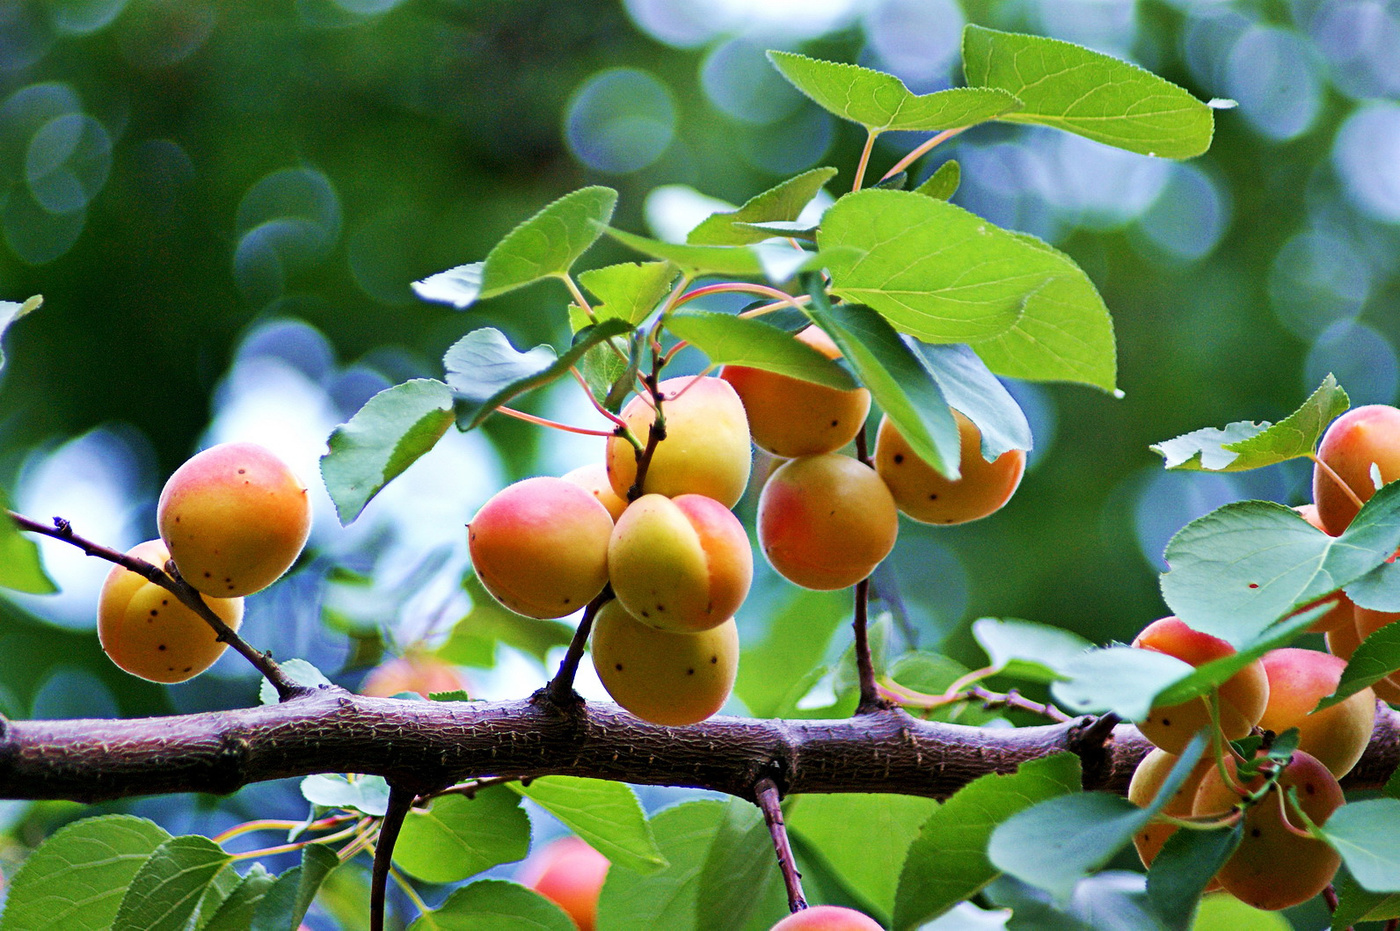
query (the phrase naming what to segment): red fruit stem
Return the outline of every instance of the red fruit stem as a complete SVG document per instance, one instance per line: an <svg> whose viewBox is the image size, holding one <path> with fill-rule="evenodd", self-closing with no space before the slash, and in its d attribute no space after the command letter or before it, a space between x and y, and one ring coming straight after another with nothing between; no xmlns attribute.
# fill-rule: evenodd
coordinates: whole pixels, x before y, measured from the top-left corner
<svg viewBox="0 0 1400 931"><path fill-rule="evenodd" d="M536 693L532 700L540 698L560 708L575 707L583 703L572 687L596 614L605 604L613 599L613 592L610 585L605 585L603 589L585 608L581 619L558 670L550 682Z"/></svg>
<svg viewBox="0 0 1400 931"><path fill-rule="evenodd" d="M756 782L754 794L756 803L762 812L773 840L781 873L786 887L790 912L796 912L808 907L801 884L801 875L798 870L786 830L780 803L780 794L775 782L770 777L763 777Z"/></svg>
<svg viewBox="0 0 1400 931"><path fill-rule="evenodd" d="M370 898L370 931L384 931L385 894L393 850L402 825L416 798L416 793L400 785L391 783L386 812L382 820L372 866Z"/></svg>
<svg viewBox="0 0 1400 931"><path fill-rule="evenodd" d="M1314 453L1310 453L1309 457L1321 471L1335 482L1345 495L1351 499L1358 509L1363 507L1364 503L1353 489L1327 464Z"/></svg>
<svg viewBox="0 0 1400 931"><path fill-rule="evenodd" d="M873 129L867 129L867 138L856 168L852 191L859 191L862 186L864 177L873 148L874 141L880 132Z"/></svg>
<svg viewBox="0 0 1400 931"><path fill-rule="evenodd" d="M499 413L533 424L576 434L609 438L616 434L613 430L600 430L569 425L530 414L505 406L501 406L496 409Z"/></svg>
<svg viewBox="0 0 1400 931"><path fill-rule="evenodd" d="M804 303L810 301L810 297L805 295L800 297L790 295L776 288L760 284L743 282L722 282L697 288L684 294L676 300L674 306L679 306L704 296L716 293L748 293L775 298L774 304L744 312L739 316L755 316L761 311L786 305L801 310Z"/></svg>
<svg viewBox="0 0 1400 931"><path fill-rule="evenodd" d="M599 403L583 377L576 367L570 366L570 372L583 390L585 395L595 409L603 416L620 428L627 428L626 422L620 417L607 409Z"/></svg>
<svg viewBox="0 0 1400 931"><path fill-rule="evenodd" d="M882 182L897 174L920 157L943 142L964 131L970 127L959 127L941 131L908 153L891 167L881 179Z"/></svg>

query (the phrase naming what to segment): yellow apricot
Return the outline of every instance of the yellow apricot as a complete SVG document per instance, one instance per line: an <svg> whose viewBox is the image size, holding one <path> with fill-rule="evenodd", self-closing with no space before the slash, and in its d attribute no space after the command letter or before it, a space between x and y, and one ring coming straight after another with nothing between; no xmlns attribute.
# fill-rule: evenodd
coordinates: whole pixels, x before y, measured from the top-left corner
<svg viewBox="0 0 1400 931"><path fill-rule="evenodd" d="M593 494L605 507L615 522L620 518L628 503L625 497L619 496L613 489L607 474L606 466L600 462L579 467L563 475L563 479L578 485Z"/></svg>
<svg viewBox="0 0 1400 931"><path fill-rule="evenodd" d="M1341 702L1321 711L1313 711L1319 701L1335 692L1346 664L1341 658L1315 650L1282 647L1267 653L1260 659L1269 681L1269 697L1257 726L1278 733L1296 726L1299 730L1299 749L1318 759L1339 779L1350 771L1370 742L1375 716L1375 693L1369 688L1363 689Z"/></svg>
<svg viewBox="0 0 1400 931"><path fill-rule="evenodd" d="M488 592L510 611L537 618L559 618L574 612L600 593L607 582L607 550L614 523L603 503L578 485L557 477L533 477L511 484L486 501L468 526L468 540L473 567Z"/></svg>
<svg viewBox="0 0 1400 931"><path fill-rule="evenodd" d="M1352 495L1364 503L1377 491L1372 472L1373 465L1384 484L1400 478L1400 409L1387 405L1359 406L1344 413L1329 425L1318 447L1317 456L1322 464L1314 467L1313 492L1319 518L1327 532L1335 536L1345 530L1359 510Z"/></svg>
<svg viewBox="0 0 1400 931"><path fill-rule="evenodd" d="M1144 757L1135 770L1129 785L1128 798L1139 807L1145 807L1153 801L1179 757L1157 747ZM1161 810L1161 815L1169 817L1185 817L1191 814L1197 789L1207 770L1215 766L1213 758L1208 751L1192 770L1182 784ZM1137 832L1132 839L1144 867L1149 867L1164 844L1179 828L1167 822L1154 820Z"/></svg>
<svg viewBox="0 0 1400 931"><path fill-rule="evenodd" d="M592 660L600 679L615 702L638 717L659 725L678 726L700 722L719 711L731 693L736 675L739 647L737 628L732 618L717 627L697 633L675 633L656 629L631 616L616 600L608 602L596 615L592 632Z"/></svg>
<svg viewBox="0 0 1400 931"><path fill-rule="evenodd" d="M186 461L166 482L158 502L157 521L161 535L185 581L204 594L225 598L251 594L273 583L297 560L309 534L312 519L307 488L278 457L262 446L251 443L225 443L206 449Z"/></svg>
<svg viewBox="0 0 1400 931"><path fill-rule="evenodd" d="M713 376L684 376L661 381L657 387L661 394L666 433L655 449L641 491L670 497L690 493L705 495L733 508L747 487L751 464L750 432L742 403L730 384ZM606 449L606 465L611 485L619 497L627 500L638 471L634 449L624 438L609 437ZM625 405L620 414L638 440L645 444L656 413L649 398L637 396Z"/></svg>
<svg viewBox="0 0 1400 931"><path fill-rule="evenodd" d="M716 500L692 493L671 498L648 493L629 506L613 529L608 550L608 570L616 598L634 617L658 629L691 633L715 627L733 617L745 599L753 578L752 553L747 534L736 516Z"/></svg>
<svg viewBox="0 0 1400 931"><path fill-rule="evenodd" d="M959 429L961 447L959 480L949 480L913 452L912 448L887 416L882 418L878 431L873 461L877 472L890 489L899 510L918 522L933 524L959 524L989 516L1006 504L1018 486L1025 467L1026 455L1024 450L1008 450L991 463L982 457L980 430L959 411L952 411Z"/></svg>
<svg viewBox="0 0 1400 931"><path fill-rule="evenodd" d="M729 365L722 368L719 376L733 386L744 405L754 444L775 456L790 458L836 451L850 442L864 425L871 403L869 390L862 388L842 390L776 373L744 366ZM827 334L812 324L793 337L834 360L840 356L839 350Z"/></svg>
<svg viewBox="0 0 1400 931"><path fill-rule="evenodd" d="M835 452L790 460L775 470L763 488L758 505L758 536L765 556L776 571L797 585L816 590L834 590L850 586L867 577L893 548L898 532L898 514L889 491L873 470L854 459Z"/></svg>
<svg viewBox="0 0 1400 931"><path fill-rule="evenodd" d="M167 590L121 566L114 566L101 587L98 609L98 635L103 650L122 670L150 681L170 683L183 682L210 667L226 649L209 624ZM243 598L206 598L206 604L232 629L238 629L243 615ZM162 567L170 557L162 540L151 540L135 546L126 554Z"/></svg>

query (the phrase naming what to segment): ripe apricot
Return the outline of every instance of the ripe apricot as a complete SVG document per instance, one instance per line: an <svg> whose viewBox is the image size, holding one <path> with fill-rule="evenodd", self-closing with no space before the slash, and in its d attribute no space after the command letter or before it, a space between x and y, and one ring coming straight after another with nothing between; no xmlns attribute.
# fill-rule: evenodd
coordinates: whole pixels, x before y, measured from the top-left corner
<svg viewBox="0 0 1400 931"><path fill-rule="evenodd" d="M620 497L613 489L608 477L606 466L600 462L579 467L563 475L563 479L578 485L593 494L608 511L614 521L618 520L628 504L626 497Z"/></svg>
<svg viewBox="0 0 1400 931"><path fill-rule="evenodd" d="M1339 779L1351 770L1368 744L1373 730L1375 711L1375 695L1371 689L1363 689L1341 702L1321 711L1313 711L1319 701L1335 692L1346 664L1341 658L1315 650L1283 647L1267 653L1260 659L1269 681L1269 696L1258 726L1279 733L1296 726L1300 732L1298 748L1318 759Z"/></svg>
<svg viewBox="0 0 1400 931"><path fill-rule="evenodd" d="M608 549L608 569L615 596L634 617L661 630L693 633L720 625L735 614L748 594L753 572L752 553L746 531L731 511L714 499L692 493L671 498L650 493L633 502L614 527Z"/></svg>
<svg viewBox="0 0 1400 931"><path fill-rule="evenodd" d="M1353 625L1354 604L1344 592L1338 592L1333 596L1334 606L1311 625L1308 630L1314 633L1325 633L1336 628ZM1310 525L1323 532L1327 532L1318 515L1316 504L1303 504L1294 508Z"/></svg>
<svg viewBox="0 0 1400 931"><path fill-rule="evenodd" d="M476 573L490 594L511 611L536 618L559 618L574 612L600 593L607 581L607 550L614 523L603 503L578 485L560 478L541 476L526 479L507 486L486 502L468 526L469 550Z"/></svg>
<svg viewBox="0 0 1400 931"><path fill-rule="evenodd" d="M577 836L569 835L555 840L530 855L521 866L519 881L555 903L571 918L581 931L591 931L595 928L598 898L610 865L606 857Z"/></svg>
<svg viewBox="0 0 1400 931"><path fill-rule="evenodd" d="M1254 661L1221 684L1217 690L1221 730L1226 738L1232 740L1247 736L1262 714L1268 699L1268 678L1261 663ZM1195 666L1234 654L1234 648L1224 640L1192 629L1175 616L1168 616L1151 623L1139 633L1132 646L1167 654ZM1194 734L1211 724L1209 705L1204 695L1180 704L1152 708L1148 718L1137 725L1143 735L1156 746L1175 754L1181 753Z"/></svg>
<svg viewBox="0 0 1400 931"><path fill-rule="evenodd" d="M157 518L160 534L185 581L204 594L225 598L247 595L265 588L285 573L302 551L310 531L311 513L307 488L276 455L258 444L239 442L216 445L191 457L168 478L158 501Z"/></svg>
<svg viewBox="0 0 1400 931"><path fill-rule="evenodd" d="M1008 450L991 463L982 457L980 430L959 411L952 411L959 429L961 448L958 480L948 479L915 454L911 447L887 416L882 418L878 431L873 461L877 472L890 490L899 509L914 520L931 524L957 524L985 518L1004 506L1017 488L1024 472L1026 455L1024 450Z"/></svg>
<svg viewBox="0 0 1400 931"><path fill-rule="evenodd" d="M829 905L818 905L790 914L775 924L770 931L883 931L881 925L861 912L849 908Z"/></svg>
<svg viewBox="0 0 1400 931"><path fill-rule="evenodd" d="M706 495L731 508L737 503L747 486L751 465L750 433L742 402L728 382L712 376L685 376L663 380L658 384L665 421L665 438L656 445L641 491L670 497L690 493ZM607 439L606 466L611 485L618 496L626 501L637 474L637 462L633 446L617 436ZM625 405L620 415L640 441L645 443L656 413L649 398L637 396Z"/></svg>
<svg viewBox="0 0 1400 931"><path fill-rule="evenodd" d="M1294 787L1301 810L1313 822L1321 826L1344 801L1343 793L1331 772L1320 761L1298 750L1280 776L1278 786L1244 812L1242 842L1215 877L1224 889L1256 909L1277 910L1300 904L1321 893L1331 881L1341 863L1338 853L1322 841L1296 833L1283 823L1283 813L1286 808L1290 825L1301 830L1304 825L1286 791ZM1223 816L1241 801L1235 788L1227 785L1215 767L1202 778L1193 806L1194 816ZM1263 785L1263 775L1256 777L1244 787L1254 791ZM1236 778L1235 760L1228 756L1225 763L1232 779Z"/></svg>
<svg viewBox="0 0 1400 931"><path fill-rule="evenodd" d="M1387 405L1366 405L1347 411L1329 425L1318 447L1317 456L1327 468L1315 465L1313 477L1313 494L1319 517L1325 530L1332 535L1339 535L1348 526L1359 510L1351 495L1338 484L1338 477L1364 504L1377 490L1372 475L1372 465L1378 468L1382 484L1400 479L1400 409Z"/></svg>
<svg viewBox="0 0 1400 931"><path fill-rule="evenodd" d="M832 452L850 443L864 424L872 401L866 388L842 390L776 373L744 366L728 365L721 369L719 376L733 386L745 407L754 444L773 455L788 458ZM827 334L812 324L793 337L834 360L841 352Z"/></svg>
<svg viewBox="0 0 1400 931"><path fill-rule="evenodd" d="M103 650L120 668L136 676L155 682L176 683L189 679L211 666L227 648L207 622L165 589L119 565L112 568L101 589L98 607L98 635ZM243 598L208 598L205 603L232 629L237 629L243 617ZM126 554L162 567L171 555L162 540L151 540L135 546Z"/></svg>
<svg viewBox="0 0 1400 931"><path fill-rule="evenodd" d="M427 654L412 652L400 657L392 658L373 669L360 685L360 693L367 696L389 697L403 693L414 692L427 699L431 694L466 690L465 681L453 665L438 657Z"/></svg>
<svg viewBox="0 0 1400 931"><path fill-rule="evenodd" d="M592 635L592 660L603 685L618 704L638 717L656 724L677 726L700 722L717 712L731 694L736 674L739 648L737 628L732 619L700 633L675 633L656 629L631 616L616 600L608 602L596 615Z"/></svg>
<svg viewBox="0 0 1400 931"><path fill-rule="evenodd" d="M1349 659L1351 654L1362 641L1383 627L1400 620L1400 613L1382 612L1356 606L1354 610L1354 622L1351 633L1355 640L1339 634L1338 642L1348 648L1345 658ZM1377 697L1389 703L1400 703L1400 673L1393 674L1373 683L1371 687ZM1328 634L1329 651L1341 655L1337 650L1332 648L1332 635Z"/></svg>
<svg viewBox="0 0 1400 931"><path fill-rule="evenodd" d="M867 577L893 548L898 532L898 512L888 489L873 470L854 459L835 452L790 460L775 470L763 488L758 505L757 518L760 546L772 567L791 582L810 589L833 590L850 586Z"/></svg>
<svg viewBox="0 0 1400 931"><path fill-rule="evenodd" d="M1179 757L1159 748L1153 750L1139 763L1130 782L1127 798L1139 807L1145 807L1153 801ZM1172 817L1185 817L1191 814L1197 789L1207 770L1214 766L1214 759L1208 752L1196 765L1179 788L1160 811L1162 815ZM1138 831L1133 838L1135 847L1144 866L1148 868L1168 839L1178 829L1175 825L1160 821L1153 821Z"/></svg>

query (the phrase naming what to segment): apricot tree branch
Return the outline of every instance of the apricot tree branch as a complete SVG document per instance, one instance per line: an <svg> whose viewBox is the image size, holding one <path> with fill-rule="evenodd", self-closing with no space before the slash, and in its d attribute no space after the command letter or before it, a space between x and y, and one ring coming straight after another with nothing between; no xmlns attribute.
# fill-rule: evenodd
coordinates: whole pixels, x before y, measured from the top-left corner
<svg viewBox="0 0 1400 931"><path fill-rule="evenodd" d="M755 800L763 814L773 841L780 869L786 887L790 913L807 908L807 904L801 884L801 875L797 867L786 829L781 808L779 789L770 777L761 777L755 785Z"/></svg>

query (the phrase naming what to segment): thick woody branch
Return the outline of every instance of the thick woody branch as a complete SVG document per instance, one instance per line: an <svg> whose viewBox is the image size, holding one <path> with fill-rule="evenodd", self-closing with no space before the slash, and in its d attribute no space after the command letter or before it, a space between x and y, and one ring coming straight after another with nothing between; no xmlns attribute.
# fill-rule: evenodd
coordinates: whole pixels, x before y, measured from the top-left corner
<svg viewBox="0 0 1400 931"><path fill-rule="evenodd" d="M988 729L921 721L895 709L842 720L760 720L720 716L681 729L649 724L608 703L588 703L567 713L549 704L525 700L485 703L428 702L365 697L328 687L276 705L171 717L117 720L0 721L0 798L97 800L188 791L228 793L250 783L331 771L376 774L420 794L478 776L525 778L562 774L647 784L707 788L750 799L758 780L769 776L782 793L882 792L944 798L981 774L1012 772L1023 762L1063 751L1084 754L1086 788L1125 792L1132 770L1150 747L1131 725L1120 725L1104 740L1085 741L1087 719L1030 728ZM1400 764L1400 714L1382 705L1370 747L1343 785L1352 788L1379 787Z"/></svg>

